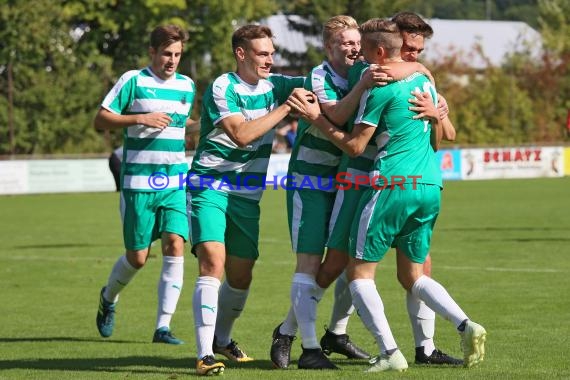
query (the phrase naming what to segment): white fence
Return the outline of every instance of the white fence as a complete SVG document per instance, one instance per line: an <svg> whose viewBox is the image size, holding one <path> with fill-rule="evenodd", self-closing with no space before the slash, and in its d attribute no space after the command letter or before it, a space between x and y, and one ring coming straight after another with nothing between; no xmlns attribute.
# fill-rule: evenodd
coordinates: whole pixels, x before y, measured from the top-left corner
<svg viewBox="0 0 570 380"><path fill-rule="evenodd" d="M472 180L508 178L560 177L570 174L570 148L558 147L502 147L504 148L444 149L437 153L444 179L449 180ZM114 181L108 166L108 160L103 159L62 159L40 160L16 160L0 161L0 194L17 194L115 191ZM274 176L281 177L286 175L289 154L275 154L271 156L267 177L272 181ZM189 164L193 157L188 157Z"/></svg>

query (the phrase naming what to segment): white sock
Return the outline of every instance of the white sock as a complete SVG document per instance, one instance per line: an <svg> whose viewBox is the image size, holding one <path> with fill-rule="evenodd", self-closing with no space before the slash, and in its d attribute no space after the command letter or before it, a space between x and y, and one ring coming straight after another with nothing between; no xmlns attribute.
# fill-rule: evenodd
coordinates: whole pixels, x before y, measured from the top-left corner
<svg viewBox="0 0 570 380"><path fill-rule="evenodd" d="M220 282L217 278L208 276L199 276L196 282L192 303L193 307L197 349L197 358L200 359L207 355L214 355L212 348L215 331L215 327L218 309L218 298Z"/></svg>
<svg viewBox="0 0 570 380"><path fill-rule="evenodd" d="M180 297L183 284L184 264L184 257L163 256L163 262L161 274L158 284L158 299L157 318L156 329L162 327L166 327L170 328L170 323Z"/></svg>
<svg viewBox="0 0 570 380"><path fill-rule="evenodd" d="M414 334L415 347L423 347L424 353L429 357L435 349L434 341L433 341L435 326L435 312L428 307L425 303L408 291L406 294L406 299L407 309L412 328L413 336Z"/></svg>
<svg viewBox="0 0 570 380"><path fill-rule="evenodd" d="M216 321L215 330L216 342L218 346L224 347L230 344L231 340L231 330L236 319L240 316L248 297L249 289L245 289L245 290L233 288L225 281L221 286L219 293L218 307L218 313Z"/></svg>
<svg viewBox="0 0 570 380"><path fill-rule="evenodd" d="M383 303L375 285L374 280L370 279L359 279L351 281L349 286L354 304L360 317L365 325L375 338L380 352L385 352L391 350L397 349L397 345L393 336L384 312L384 308Z"/></svg>
<svg viewBox="0 0 570 380"><path fill-rule="evenodd" d="M119 298L119 294L122 290L131 280L138 271L138 269L134 268L127 260L126 256L122 255L116 262L113 267L103 294L104 299L110 302L117 302Z"/></svg>
<svg viewBox="0 0 570 380"><path fill-rule="evenodd" d="M347 326L350 315L354 312L354 307L352 303L352 298L345 272L343 272L336 281L334 292L334 302L330 322L328 328L331 332L337 335L346 334Z"/></svg>
<svg viewBox="0 0 570 380"><path fill-rule="evenodd" d="M430 278L424 275L415 282L411 289L412 294L424 301L427 306L446 319L449 320L457 327L468 317L453 299L441 284Z"/></svg>
<svg viewBox="0 0 570 380"><path fill-rule="evenodd" d="M295 273L293 278L291 290L291 300L299 328L302 340L302 346L305 348L320 348L316 333L316 315L317 305L322 297L324 290L316 285L315 277L311 275L303 273Z"/></svg>
<svg viewBox="0 0 570 380"><path fill-rule="evenodd" d="M293 306L290 306L287 316L285 320L280 327L279 331L280 333L285 335L294 336L296 335L298 326L294 311Z"/></svg>

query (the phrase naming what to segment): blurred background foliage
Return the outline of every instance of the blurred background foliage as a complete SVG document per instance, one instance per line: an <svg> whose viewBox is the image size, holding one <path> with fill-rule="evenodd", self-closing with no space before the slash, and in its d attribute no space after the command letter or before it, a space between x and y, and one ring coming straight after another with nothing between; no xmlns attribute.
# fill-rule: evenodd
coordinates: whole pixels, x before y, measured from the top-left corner
<svg viewBox="0 0 570 380"><path fill-rule="evenodd" d="M570 103L570 76L568 70L570 58L570 2L566 0L280 0L37 0L0 0L0 155L26 154L30 155L104 153L121 144L121 133L98 132L92 126L92 119L103 97L122 73L148 64L148 35L157 24L173 23L188 29L190 36L179 71L195 80L198 87L198 98L194 107L194 117L199 117L200 97L209 82L222 73L235 69L229 37L236 28L278 13L299 14L310 22L304 26L304 33L318 35L323 21L336 14L351 14L359 23L371 17L387 17L404 10L416 12L427 18L514 20L524 21L541 33L546 48L540 59L530 54L515 54L502 66L476 70L459 65L453 57L427 64L436 78L439 91L446 97L452 111L451 117L458 131L457 144L486 145L562 142L567 138L566 119ZM311 48L298 58L302 68L307 69L323 60L322 50Z"/></svg>

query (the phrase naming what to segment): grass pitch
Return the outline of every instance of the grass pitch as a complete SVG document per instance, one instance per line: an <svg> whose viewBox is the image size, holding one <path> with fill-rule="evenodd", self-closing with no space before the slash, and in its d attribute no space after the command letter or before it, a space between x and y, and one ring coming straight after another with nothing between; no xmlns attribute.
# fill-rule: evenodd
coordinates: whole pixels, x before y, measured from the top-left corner
<svg viewBox="0 0 570 380"><path fill-rule="evenodd" d="M436 227L432 248L433 276L444 285L472 319L484 325L488 332L486 360L475 369L420 367L412 365L406 373L363 374L366 364L333 356L333 360L343 371L272 370L268 355L272 330L285 316L289 306L289 288L295 260L289 246L283 191L266 191L262 204L260 258L246 309L236 324L233 337L256 361L239 366L228 362L224 379L335 379L380 377L386 379L540 379L570 378L570 199L570 178L553 179L447 182L443 197L443 208ZM193 378L196 352L191 307L192 290L197 272L196 261L187 248L185 285L172 326L177 336L187 341L187 345L175 346L151 344L156 312L156 289L161 263L158 244L154 248L148 263L121 295L114 336L106 340L99 337L95 325L98 295L115 261L123 251L117 193L1 196L0 265L0 379L175 379ZM376 279L394 335L409 362L413 363L414 345L405 308L404 292L396 282L394 256L391 252L381 264ZM438 317L436 328L436 345L446 352L460 357L459 338L451 324ZM375 342L355 315L349 326L350 338L371 352L376 352ZM328 323L332 301L332 291L328 291L319 307L318 328ZM299 338L293 345L293 369L301 351Z"/></svg>

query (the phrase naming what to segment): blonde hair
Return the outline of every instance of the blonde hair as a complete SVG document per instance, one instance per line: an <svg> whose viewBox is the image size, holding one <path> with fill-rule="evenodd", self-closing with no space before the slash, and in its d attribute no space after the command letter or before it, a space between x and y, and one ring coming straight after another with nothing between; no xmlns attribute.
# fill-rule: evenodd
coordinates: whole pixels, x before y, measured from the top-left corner
<svg viewBox="0 0 570 380"><path fill-rule="evenodd" d="M403 40L397 24L393 21L387 19L373 18L363 23L359 28L362 38L371 41L384 48L387 52L390 58L394 57L400 54L400 50L402 46Z"/></svg>
<svg viewBox="0 0 570 380"><path fill-rule="evenodd" d="M347 30L352 29L358 30L358 24L354 18L350 16L346 15L338 15L331 18L324 24L323 29L322 37L325 44L329 42L337 33Z"/></svg>

